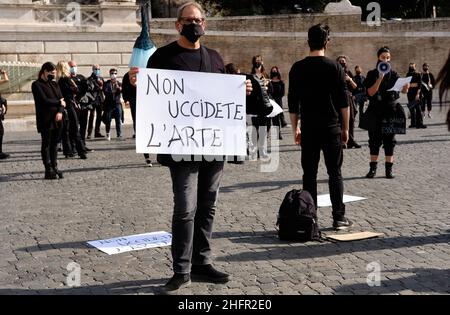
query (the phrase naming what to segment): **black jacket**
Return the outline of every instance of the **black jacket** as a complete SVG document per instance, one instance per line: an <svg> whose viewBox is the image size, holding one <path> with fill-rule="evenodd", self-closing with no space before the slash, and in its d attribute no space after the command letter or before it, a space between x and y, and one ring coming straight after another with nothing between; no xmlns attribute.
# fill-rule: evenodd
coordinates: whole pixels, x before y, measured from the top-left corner
<svg viewBox="0 0 450 315"><path fill-rule="evenodd" d="M62 113L64 109L61 103L60 99L63 98L62 94L58 85L55 81L46 81L39 79L32 83L32 93L35 101L36 117L37 131L40 132L44 130L53 129L57 127L55 120L55 117L58 112Z"/></svg>

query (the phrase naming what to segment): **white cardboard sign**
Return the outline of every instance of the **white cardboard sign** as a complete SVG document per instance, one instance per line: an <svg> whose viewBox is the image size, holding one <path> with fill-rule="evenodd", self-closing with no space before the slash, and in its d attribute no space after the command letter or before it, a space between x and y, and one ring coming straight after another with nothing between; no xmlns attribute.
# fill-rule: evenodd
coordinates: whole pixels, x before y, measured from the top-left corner
<svg viewBox="0 0 450 315"><path fill-rule="evenodd" d="M170 246L172 239L172 235L164 231L157 231L159 232L154 232L135 235L119 237L103 240L92 241L86 242L90 245L109 255L117 254L130 251L139 250L150 248L166 246Z"/></svg>
<svg viewBox="0 0 450 315"><path fill-rule="evenodd" d="M246 155L246 94L245 76L210 73L140 68L137 78L136 141L136 153L143 153L187 155L238 155L242 156Z"/></svg>
<svg viewBox="0 0 450 315"><path fill-rule="evenodd" d="M329 194L321 194L323 195L318 195L317 198L318 207L327 207L332 206L330 196ZM344 194L343 197L343 202L346 203L367 199L367 198L355 196L347 195Z"/></svg>

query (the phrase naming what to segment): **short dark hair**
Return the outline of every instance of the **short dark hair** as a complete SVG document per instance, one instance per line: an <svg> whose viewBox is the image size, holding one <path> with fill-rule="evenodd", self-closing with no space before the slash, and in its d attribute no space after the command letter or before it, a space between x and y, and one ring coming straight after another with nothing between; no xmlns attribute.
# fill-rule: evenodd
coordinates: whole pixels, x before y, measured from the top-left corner
<svg viewBox="0 0 450 315"><path fill-rule="evenodd" d="M49 72L55 70L56 70L56 65L54 63L50 62L45 62L42 66L40 70L38 76L38 80L41 77L44 72L45 71Z"/></svg>
<svg viewBox="0 0 450 315"><path fill-rule="evenodd" d="M239 66L233 63L227 63L229 64L225 65L225 73L230 74L238 74Z"/></svg>
<svg viewBox="0 0 450 315"><path fill-rule="evenodd" d="M390 53L390 50L388 46L384 46L380 48L377 53L377 57L380 57L381 54L386 53Z"/></svg>
<svg viewBox="0 0 450 315"><path fill-rule="evenodd" d="M111 68L109 71L110 75L112 72L118 72L117 68Z"/></svg>
<svg viewBox="0 0 450 315"><path fill-rule="evenodd" d="M308 31L308 43L311 51L318 50L320 50L324 48L329 40L330 40L330 28L326 25L320 23L311 27Z"/></svg>

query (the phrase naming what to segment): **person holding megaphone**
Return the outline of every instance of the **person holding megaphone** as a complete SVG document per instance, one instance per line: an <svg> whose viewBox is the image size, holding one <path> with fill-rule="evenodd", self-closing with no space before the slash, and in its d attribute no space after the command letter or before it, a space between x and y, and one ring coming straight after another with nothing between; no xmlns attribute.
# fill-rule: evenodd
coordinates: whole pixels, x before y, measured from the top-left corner
<svg viewBox="0 0 450 315"><path fill-rule="evenodd" d="M399 95L398 91L389 91L395 84L399 77L398 73L393 70L390 63L391 57L390 49L386 46L379 48L377 55L378 59L376 68L368 72L367 76L364 82L367 92L369 100L369 106L366 112L368 119L368 126L370 157L370 169L366 176L368 178L372 178L376 175L379 151L382 144L385 152L385 162L386 178L394 178L392 170L393 162L394 149L396 142L394 133L387 133L382 131L382 121L393 111L396 106ZM410 84L406 84L402 89L402 93L407 93Z"/></svg>

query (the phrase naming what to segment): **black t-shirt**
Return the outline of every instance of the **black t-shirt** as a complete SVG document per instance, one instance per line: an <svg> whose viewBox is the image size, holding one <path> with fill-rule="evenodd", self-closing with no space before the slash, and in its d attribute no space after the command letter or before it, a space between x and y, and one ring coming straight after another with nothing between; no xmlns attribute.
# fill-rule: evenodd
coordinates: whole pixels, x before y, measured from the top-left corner
<svg viewBox="0 0 450 315"><path fill-rule="evenodd" d="M204 62L204 56L202 56L201 49L187 49L182 47L175 41L165 46L157 49L150 58L147 64L147 68L151 68L171 70L197 71L201 71L202 62ZM225 73L224 64L222 59L218 52L214 50L206 48L211 62L211 73Z"/></svg>
<svg viewBox="0 0 450 315"><path fill-rule="evenodd" d="M406 78L407 77L411 76L412 78L410 83L412 84L415 83L417 84L417 87L411 87L408 89L407 98L408 96L408 101L412 101L414 100L421 85L421 82L420 73L413 71L415 72L409 72L406 74Z"/></svg>
<svg viewBox="0 0 450 315"><path fill-rule="evenodd" d="M300 114L302 133L306 130L315 132L336 133L340 132L340 123L339 118L341 109L348 107L347 90L344 72L343 68L337 62L325 57L308 57L295 63L292 67L289 74L289 87L288 98L289 112Z"/></svg>
<svg viewBox="0 0 450 315"><path fill-rule="evenodd" d="M394 101L399 98L399 92L390 91L386 91L390 89L395 85L395 83L399 78L398 73L392 70L385 75L380 85L378 92L372 96L367 96L369 97L370 105L378 104L382 104L383 106L376 106L381 112L384 108L382 107L392 105ZM379 73L377 69L372 69L374 70L369 71L365 80L364 83L367 89L368 89L374 85L379 76Z"/></svg>

